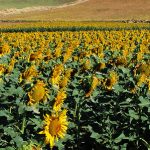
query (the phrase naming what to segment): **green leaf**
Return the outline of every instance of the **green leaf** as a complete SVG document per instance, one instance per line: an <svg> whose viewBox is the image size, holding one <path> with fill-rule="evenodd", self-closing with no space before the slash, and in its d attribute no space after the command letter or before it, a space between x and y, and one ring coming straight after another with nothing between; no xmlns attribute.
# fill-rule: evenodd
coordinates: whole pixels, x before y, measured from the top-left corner
<svg viewBox="0 0 150 150"><path fill-rule="evenodd" d="M139 115L133 110L129 110L129 116L134 119L137 120L139 119Z"/></svg>
<svg viewBox="0 0 150 150"><path fill-rule="evenodd" d="M100 134L96 133L97 132L92 131L92 133L90 137L96 139L94 140L98 140L100 138Z"/></svg>
<svg viewBox="0 0 150 150"><path fill-rule="evenodd" d="M114 87L114 92L119 93L119 92L123 92L124 90L125 89L121 86L117 84L115 85L114 85L113 89Z"/></svg>
<svg viewBox="0 0 150 150"><path fill-rule="evenodd" d="M122 133L113 141L116 143L118 143L122 141L122 139L126 139L126 135L125 137L124 133Z"/></svg>
<svg viewBox="0 0 150 150"><path fill-rule="evenodd" d="M136 135L132 135L131 137L131 135L126 139L129 139L129 141L133 141L137 138Z"/></svg>
<svg viewBox="0 0 150 150"><path fill-rule="evenodd" d="M148 117L147 116L143 116L142 114L141 119L143 121L149 120L148 119Z"/></svg>
<svg viewBox="0 0 150 150"><path fill-rule="evenodd" d="M10 112L6 110L1 110L0 113L0 117L6 117L8 121L12 120L13 118L13 116L11 116Z"/></svg>
<svg viewBox="0 0 150 150"><path fill-rule="evenodd" d="M100 91L96 90L94 90L92 94L92 97L95 97L99 95Z"/></svg>
<svg viewBox="0 0 150 150"><path fill-rule="evenodd" d="M119 67L122 71L124 74L129 74L130 72L131 71L127 68L125 68L121 66L122 67Z"/></svg>
<svg viewBox="0 0 150 150"><path fill-rule="evenodd" d="M121 144L121 150L126 150L127 148L127 144L123 144L122 146Z"/></svg>
<svg viewBox="0 0 150 150"><path fill-rule="evenodd" d="M59 140L56 142L56 146L58 147L58 150L63 150L64 149L64 145L63 145L61 140Z"/></svg>
<svg viewBox="0 0 150 150"><path fill-rule="evenodd" d="M8 146L10 147L7 147L3 149L4 148L0 149L1 150L15 150L15 148Z"/></svg>
<svg viewBox="0 0 150 150"><path fill-rule="evenodd" d="M73 92L72 96L74 96L79 95L79 91L76 89L74 89Z"/></svg>
<svg viewBox="0 0 150 150"><path fill-rule="evenodd" d="M31 125L35 125L34 130L36 131L43 126L43 123L41 119L39 118L31 118L28 122L27 124Z"/></svg>
<svg viewBox="0 0 150 150"><path fill-rule="evenodd" d="M19 136L17 136L14 138L13 139L15 142L18 148L22 146L23 142L23 139Z"/></svg>
<svg viewBox="0 0 150 150"><path fill-rule="evenodd" d="M18 87L15 92L16 95L23 96L24 92L22 88L20 87Z"/></svg>
<svg viewBox="0 0 150 150"><path fill-rule="evenodd" d="M138 105L142 107L148 107L149 109L150 104L150 100L146 99L141 96L140 95L139 99L141 103L139 104Z"/></svg>
<svg viewBox="0 0 150 150"><path fill-rule="evenodd" d="M75 96L74 100L75 98L76 103L79 103L80 99L81 98L76 98Z"/></svg>
<svg viewBox="0 0 150 150"><path fill-rule="evenodd" d="M150 107L148 107L148 111L150 114Z"/></svg>
<svg viewBox="0 0 150 150"><path fill-rule="evenodd" d="M23 103L21 103L23 102L19 103L18 112L19 114L23 114L25 110L25 107Z"/></svg>
<svg viewBox="0 0 150 150"><path fill-rule="evenodd" d="M4 130L5 134L6 134L12 137L13 138L17 136L17 132L15 132L13 128L9 127L5 127Z"/></svg>

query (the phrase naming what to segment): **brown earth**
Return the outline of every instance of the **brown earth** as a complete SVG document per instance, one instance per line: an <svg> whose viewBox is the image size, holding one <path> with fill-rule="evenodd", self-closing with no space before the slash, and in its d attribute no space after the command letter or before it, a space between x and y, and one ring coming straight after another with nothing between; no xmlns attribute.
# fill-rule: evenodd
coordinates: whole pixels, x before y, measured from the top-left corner
<svg viewBox="0 0 150 150"><path fill-rule="evenodd" d="M75 3L67 4L57 7L36 7L20 9L15 9L11 10L0 11L0 19L3 20L42 20L59 21L66 20L85 21L89 21L119 20L132 20L130 19L139 20L150 20L150 0L77 0Z"/></svg>

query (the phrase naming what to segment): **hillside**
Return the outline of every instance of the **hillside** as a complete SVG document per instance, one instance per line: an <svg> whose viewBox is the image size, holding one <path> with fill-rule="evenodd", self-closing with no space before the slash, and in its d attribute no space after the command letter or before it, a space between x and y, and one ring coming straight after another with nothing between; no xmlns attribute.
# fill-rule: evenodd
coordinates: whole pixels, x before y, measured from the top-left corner
<svg viewBox="0 0 150 150"><path fill-rule="evenodd" d="M15 8L21 9L27 7L43 6L57 6L65 4L66 3L73 2L76 0L0 0L0 10L6 9Z"/></svg>
<svg viewBox="0 0 150 150"><path fill-rule="evenodd" d="M141 20L150 20L150 0L104 0L106 1L100 0L77 0L75 4L68 5L64 5L57 7L32 7L16 10L18 9L12 9L10 10L8 9L4 11L0 11L0 19L3 20L48 20L52 21L55 20L59 21L64 20L81 20L83 21L88 20L92 21L103 20L126 20L130 19Z"/></svg>

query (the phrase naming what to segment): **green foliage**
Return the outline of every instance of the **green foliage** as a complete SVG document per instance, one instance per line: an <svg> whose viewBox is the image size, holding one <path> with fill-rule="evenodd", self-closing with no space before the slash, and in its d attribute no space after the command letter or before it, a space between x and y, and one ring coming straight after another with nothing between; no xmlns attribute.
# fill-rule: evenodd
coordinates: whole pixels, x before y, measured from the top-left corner
<svg viewBox="0 0 150 150"><path fill-rule="evenodd" d="M0 32L8 32L12 33L17 32L49 32L64 31L74 31L72 32L81 31L109 31L116 30L114 31L125 30L150 30L150 27L149 26L143 27L145 26L141 27L140 28L137 24L137 26L129 27L100 27L84 26L78 27L78 26L62 27L34 27L22 28L24 27L20 28L0 28Z"/></svg>

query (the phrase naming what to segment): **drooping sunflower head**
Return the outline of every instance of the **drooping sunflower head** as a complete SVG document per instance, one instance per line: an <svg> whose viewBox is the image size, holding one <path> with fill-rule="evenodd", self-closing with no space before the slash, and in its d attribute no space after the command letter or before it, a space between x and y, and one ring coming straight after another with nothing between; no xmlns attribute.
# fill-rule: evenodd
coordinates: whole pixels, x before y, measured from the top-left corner
<svg viewBox="0 0 150 150"><path fill-rule="evenodd" d="M27 83L32 81L32 79L38 75L38 73L35 66L33 66L29 67L22 75L21 73L20 80L24 79Z"/></svg>
<svg viewBox="0 0 150 150"><path fill-rule="evenodd" d="M64 110L58 114L54 114L50 115L46 114L45 118L44 116L44 121L45 125L43 131L42 131L38 134L45 134L45 142L46 144L50 144L50 148L52 149L55 144L55 141L59 140L57 139L60 138L64 138L65 135L68 127L67 114L66 116L67 110Z"/></svg>
<svg viewBox="0 0 150 150"><path fill-rule="evenodd" d="M137 84L140 88L141 85L146 83L147 82L146 78L147 80L147 76L143 73L144 74L140 74L138 77L138 81Z"/></svg>
<svg viewBox="0 0 150 150"><path fill-rule="evenodd" d="M61 75L64 70L64 68L62 64L59 64L55 66L53 70L52 76L49 81L50 81L53 86L56 85L58 85L61 78Z"/></svg>
<svg viewBox="0 0 150 150"><path fill-rule="evenodd" d="M61 56L61 47L60 49L59 47L55 49L54 57L55 56L57 58Z"/></svg>
<svg viewBox="0 0 150 150"><path fill-rule="evenodd" d="M5 66L1 64L0 65L0 76L3 75L6 70Z"/></svg>
<svg viewBox="0 0 150 150"><path fill-rule="evenodd" d="M99 71L104 70L102 69L106 68L106 64L102 62L103 63L98 63L96 67L96 70Z"/></svg>
<svg viewBox="0 0 150 150"><path fill-rule="evenodd" d="M123 66L127 64L127 60L126 57L122 56L121 56L117 57L117 58L115 62L115 65L118 66L122 66L123 64Z"/></svg>
<svg viewBox="0 0 150 150"><path fill-rule="evenodd" d="M90 60L86 60L83 65L82 69L85 70L90 70L92 66L91 63L91 61Z"/></svg>
<svg viewBox="0 0 150 150"><path fill-rule="evenodd" d="M46 88L46 84L42 81L38 80L37 82L32 88L30 92L28 92L29 100L28 104L31 105L35 104L42 101L46 101L47 99L48 93L48 89Z"/></svg>
<svg viewBox="0 0 150 150"><path fill-rule="evenodd" d="M71 74L73 71L73 69L69 68L66 70L65 69L65 73L64 76L69 79L70 79L71 75Z"/></svg>
<svg viewBox="0 0 150 150"><path fill-rule="evenodd" d="M8 67L7 68L7 72L10 73L13 71L16 61L17 60L13 57L12 57Z"/></svg>
<svg viewBox="0 0 150 150"><path fill-rule="evenodd" d="M63 63L64 63L71 57L73 50L74 49L69 49L67 50L66 51L66 52L63 56Z"/></svg>
<svg viewBox="0 0 150 150"><path fill-rule="evenodd" d="M0 55L1 57L3 53L2 49L2 46L0 46Z"/></svg>
<svg viewBox="0 0 150 150"><path fill-rule="evenodd" d="M142 53L141 51L137 53L137 61L140 62L142 61L143 57L143 51Z"/></svg>
<svg viewBox="0 0 150 150"><path fill-rule="evenodd" d="M99 53L98 52L98 57L102 59L103 59L105 55L103 51Z"/></svg>
<svg viewBox="0 0 150 150"><path fill-rule="evenodd" d="M49 80L53 86L58 86L61 78L61 76L59 75L55 76L51 76L53 77L49 79L51 80Z"/></svg>
<svg viewBox="0 0 150 150"><path fill-rule="evenodd" d="M48 49L45 53L44 57L44 61L48 63L48 62L52 57L51 51L49 50Z"/></svg>
<svg viewBox="0 0 150 150"><path fill-rule="evenodd" d="M150 79L147 79L148 89L149 93L150 91Z"/></svg>
<svg viewBox="0 0 150 150"><path fill-rule="evenodd" d="M0 56L2 56L6 54L10 53L10 48L8 44L6 42L4 45L0 47Z"/></svg>
<svg viewBox="0 0 150 150"><path fill-rule="evenodd" d="M97 86L99 83L99 79L95 76L93 76L93 78L91 88L94 90Z"/></svg>
<svg viewBox="0 0 150 150"><path fill-rule="evenodd" d="M55 104L54 102L53 110L57 112L61 110L61 106L62 106L65 99L66 99L67 95L65 92L66 91L59 91L55 99Z"/></svg>
<svg viewBox="0 0 150 150"><path fill-rule="evenodd" d="M55 66L53 72L53 74L52 74L54 77L60 75L64 70L64 68L62 64L59 64Z"/></svg>
<svg viewBox="0 0 150 150"><path fill-rule="evenodd" d="M27 61L36 61L37 59L41 59L42 61L43 57L42 51L38 51L38 52L31 53L29 57L29 60Z"/></svg>
<svg viewBox="0 0 150 150"><path fill-rule="evenodd" d="M147 76L150 76L150 70L149 65L150 67L150 62L145 63L147 62L143 63L137 66L136 69L136 74L140 74L143 73Z"/></svg>
<svg viewBox="0 0 150 150"><path fill-rule="evenodd" d="M92 82L90 88L86 94L86 97L89 97L96 88L100 83L100 80L95 76L92 77Z"/></svg>
<svg viewBox="0 0 150 150"><path fill-rule="evenodd" d="M126 57L127 57L127 56L129 53L128 49L124 49L122 52L123 56Z"/></svg>
<svg viewBox="0 0 150 150"><path fill-rule="evenodd" d="M34 61L35 60L37 56L33 53L31 53L29 59L30 57L29 61Z"/></svg>
<svg viewBox="0 0 150 150"><path fill-rule="evenodd" d="M59 87L62 88L66 88L69 81L69 79L68 78L64 76L63 78L59 83Z"/></svg>
<svg viewBox="0 0 150 150"><path fill-rule="evenodd" d="M106 89L111 90L112 90L113 86L117 83L119 78L117 74L113 71L111 71L108 78L105 80L104 85Z"/></svg>
<svg viewBox="0 0 150 150"><path fill-rule="evenodd" d="M42 147L41 149L40 145L37 144L32 142L32 141L29 143L23 144L20 148L19 146L19 150L42 150Z"/></svg>

